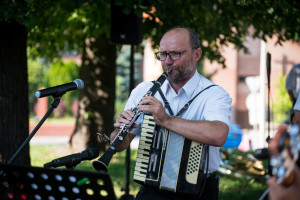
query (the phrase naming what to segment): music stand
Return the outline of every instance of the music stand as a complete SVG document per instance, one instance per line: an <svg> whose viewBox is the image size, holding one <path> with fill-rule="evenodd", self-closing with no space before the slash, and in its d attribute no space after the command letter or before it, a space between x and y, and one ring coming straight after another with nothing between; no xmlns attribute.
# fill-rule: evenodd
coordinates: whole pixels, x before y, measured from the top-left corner
<svg viewBox="0 0 300 200"><path fill-rule="evenodd" d="M110 176L106 173L96 173L76 170L60 169L49 169L45 168L15 165L0 164L0 169L3 173L0 183L0 195L1 199L40 200L87 200L93 199L102 200L116 200L115 194Z"/></svg>

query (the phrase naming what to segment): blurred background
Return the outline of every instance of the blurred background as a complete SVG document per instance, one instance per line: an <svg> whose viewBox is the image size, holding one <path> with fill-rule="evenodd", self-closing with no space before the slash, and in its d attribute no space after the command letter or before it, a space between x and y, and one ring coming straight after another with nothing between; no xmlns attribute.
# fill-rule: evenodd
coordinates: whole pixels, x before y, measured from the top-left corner
<svg viewBox="0 0 300 200"><path fill-rule="evenodd" d="M3 0L0 4L0 124L0 162L6 163L28 136L49 109L53 101L53 97L35 98L35 92L40 89L71 82L78 77L85 82L84 90L68 92L62 97L59 105L42 126L17 158L15 163L36 166L41 166L55 158L82 151L91 147L96 147L102 152L106 149L106 145L100 141L96 133L100 132L109 135L116 117L123 109L131 89L140 82L155 80L162 73L160 62L155 59L154 54L158 49L159 40L164 32L174 26L190 27L196 31L201 41L203 56L197 69L200 73L225 89L232 99L232 116L229 136L221 151L222 162L219 172L222 176L220 188L220 199L257 199L266 188L265 180L267 176L268 160L257 160L253 155L254 150L268 147L267 138L273 138L279 124L289 123L291 104L285 85L286 77L294 65L300 63L299 22L299 4L295 1L252 1L248 0L230 1L131 0L125 1L118 0L110 1L81 0L71 1L66 0L54 1L15 1ZM109 170L118 197L122 196L126 190L125 151L115 157ZM131 155L131 174L133 169L138 140L133 140ZM96 172L88 161L80 164L77 169ZM135 195L138 185L130 180L130 193Z"/></svg>

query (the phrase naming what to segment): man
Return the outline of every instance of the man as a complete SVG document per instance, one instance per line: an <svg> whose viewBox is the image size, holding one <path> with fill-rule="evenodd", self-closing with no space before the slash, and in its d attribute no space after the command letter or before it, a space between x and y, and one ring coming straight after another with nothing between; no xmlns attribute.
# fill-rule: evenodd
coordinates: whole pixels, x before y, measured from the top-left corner
<svg viewBox="0 0 300 200"><path fill-rule="evenodd" d="M300 126L300 94L299 92L297 99L297 100L294 106L294 115L292 120L293 124L297 124L296 125Z"/></svg>
<svg viewBox="0 0 300 200"><path fill-rule="evenodd" d="M267 181L269 188L269 195L271 200L298 200L300 195L300 171L299 166L295 166L295 168L292 173L296 174L295 175L295 181L291 185L286 187L278 184L276 183L277 177L272 177L267 180ZM300 94L299 92L297 99L296 104L295 102L294 109L295 113L293 117L293 124L300 126Z"/></svg>
<svg viewBox="0 0 300 200"><path fill-rule="evenodd" d="M200 75L196 69L196 65L201 57L202 51L199 47L200 42L195 32L188 28L181 28L177 27L171 29L164 34L160 42L160 50L156 54L157 59L161 61L163 70L172 69L167 79L161 86L161 90L170 106L170 110L163 106L163 100L159 92L152 96L143 97L153 83L149 82L144 82L138 85L132 92L125 107L125 110L118 117L114 125L116 129L111 136L111 140L115 137L119 130L122 124L129 124L134 115L129 109L136 107L142 111L148 112L152 114L156 124L169 130L176 135L182 136L196 142L209 145L209 161L208 172L210 176L207 180L201 198L196 195L183 195L156 189L146 186L142 187L136 198L145 200L152 199L218 199L218 178L213 174L219 167L219 147L224 144L228 136L231 113L231 99L226 91L218 86L211 86L213 83ZM141 128L141 119L138 119L130 134L129 132L117 151L125 150L135 136L140 134ZM201 91L203 92L197 96L190 105L187 110L177 117L174 116L185 104ZM174 115L170 114L171 111Z"/></svg>
<svg viewBox="0 0 300 200"><path fill-rule="evenodd" d="M300 64L295 64L289 73L286 80L286 88L288 92L290 98L294 106L296 101L296 100L298 96L300 89Z"/></svg>

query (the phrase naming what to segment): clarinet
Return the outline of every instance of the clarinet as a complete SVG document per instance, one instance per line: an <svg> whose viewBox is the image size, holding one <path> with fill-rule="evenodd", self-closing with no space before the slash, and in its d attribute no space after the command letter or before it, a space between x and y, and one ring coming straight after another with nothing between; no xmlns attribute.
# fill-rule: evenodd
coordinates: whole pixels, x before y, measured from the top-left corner
<svg viewBox="0 0 300 200"><path fill-rule="evenodd" d="M107 172L108 170L108 166L113 156L116 152L116 150L119 146L135 122L143 112L144 111L141 111L135 107L130 110L133 112L134 116L132 120L131 120L129 124L122 124L118 133L108 148L100 158L92 163L94 168L99 172ZM155 94L164 82L172 70L170 69L166 69L164 73L154 82L154 84L147 92L143 97L148 96L154 96Z"/></svg>

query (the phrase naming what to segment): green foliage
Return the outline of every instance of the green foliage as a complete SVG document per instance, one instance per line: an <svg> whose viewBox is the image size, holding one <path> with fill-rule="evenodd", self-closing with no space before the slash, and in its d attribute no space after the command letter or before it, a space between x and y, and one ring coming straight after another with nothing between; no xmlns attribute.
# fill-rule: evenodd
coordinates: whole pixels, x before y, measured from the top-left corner
<svg viewBox="0 0 300 200"><path fill-rule="evenodd" d="M0 3L0 21L4 20L5 21L10 21L14 20L26 26L26 27L30 27L32 25L31 23L34 18L38 18L44 11L46 9L52 5L55 4L56 0L51 1L47 0L25 0L21 1L17 0L2 0Z"/></svg>
<svg viewBox="0 0 300 200"><path fill-rule="evenodd" d="M28 61L28 89L29 107L29 111L32 112L33 110L33 106L36 100L35 93L37 90L46 85L45 74L48 67L43 63L41 59L34 60L30 59Z"/></svg>
<svg viewBox="0 0 300 200"><path fill-rule="evenodd" d="M86 38L97 37L103 33L108 37L109 33L109 1L86 0L80 1L61 0L54 4L45 11L41 17L35 18L31 21L32 26L28 27L28 44L31 56L43 56L50 60L57 58L68 52L75 51L79 54L83 51L83 44Z"/></svg>
<svg viewBox="0 0 300 200"><path fill-rule="evenodd" d="M195 30L201 40L200 47L202 48L204 57L210 60L214 60L220 63L225 67L225 61L220 52L220 45L227 45L230 43L234 43L238 49L245 49L243 44L249 25L243 13L243 9L232 1L195 1L191 0L187 1L174 0L170 1L163 1L158 0L156 1L152 1L153 5L156 9L155 14L148 13L153 19L147 18L145 21L145 29L151 29L146 31L147 36L153 38L154 44L158 45L161 36L165 31L174 26L180 26L189 27ZM160 19L160 24L156 23L154 19Z"/></svg>
<svg viewBox="0 0 300 200"><path fill-rule="evenodd" d="M49 70L46 75L47 85L47 87L51 87L74 81L74 80L78 78L79 74L79 66L72 60L67 61L63 61L59 60L59 61L53 63L49 66ZM66 110L68 114L71 114L71 106L74 101L78 99L79 95L79 91L73 91L71 92L67 92L67 93L63 95L62 99L66 106Z"/></svg>
<svg viewBox="0 0 300 200"><path fill-rule="evenodd" d="M67 61L65 62L60 60L58 61L53 63L49 66L49 70L46 77L49 85L54 86L60 84L61 84L72 81L76 78L78 77L79 67L73 60Z"/></svg>
<svg viewBox="0 0 300 200"><path fill-rule="evenodd" d="M152 37L155 46L158 44L161 36L166 30L174 26L185 26L193 28L198 34L202 41L201 46L203 50L203 56L211 60L217 61L225 66L224 58L221 55L219 45L227 45L232 42L239 49L243 49L247 51L243 43L244 39L248 34L248 28L252 25L255 29L253 36L266 40L267 37L278 36L278 43L288 40L299 41L300 39L299 35L300 29L299 16L300 4L296 1L290 0L286 1L274 0L261 1L245 0L232 1L228 0L220 1L216 0L210 1L186 0L188 1L174 0L129 0L125 1L119 0L115 0L115 4L124 6L123 12L128 13L133 12L140 16L143 12L149 15L144 21L144 38ZM76 1L62 0L44 1L30 0L21 1L11 0L2 0L0 8L0 20L16 20L27 27L29 39L28 44L30 47L31 55L40 56L45 56L50 59L61 56L64 52L75 50L80 54L83 41L88 37L95 37L102 33L109 35L110 5L110 1L86 0Z"/></svg>
<svg viewBox="0 0 300 200"><path fill-rule="evenodd" d="M289 40L298 41L300 40L299 33L300 28L299 17L298 18L300 7L299 2L294 0L287 0L283 1L279 0L268 0L262 1L244 0L240 0L236 2L238 6L241 6L245 11L244 15L249 17L249 23L253 25L256 30L254 36L263 38L265 41L267 37L277 36L278 38L277 42L280 44L283 41ZM293 19L290 18L293 16Z"/></svg>
<svg viewBox="0 0 300 200"><path fill-rule="evenodd" d="M274 122L279 123L281 123L288 119L289 110L292 108L292 103L290 99L286 89L285 88L286 77L284 75L280 74L278 77L278 79L275 86L276 90L276 93L274 101L273 99L272 110L274 118Z"/></svg>
<svg viewBox="0 0 300 200"><path fill-rule="evenodd" d="M117 76L116 79L116 97L115 106L115 110L114 121L118 116L124 109L126 102L127 101L123 98L126 98L126 100L128 96L128 92L124 92L124 86L122 89L122 83L124 83L124 82L121 76Z"/></svg>
<svg viewBox="0 0 300 200"><path fill-rule="evenodd" d="M53 63L48 66L42 59L38 59L34 60L30 59L28 61L28 70L29 98L29 107L31 114L33 111L33 106L36 101L35 93L38 89L50 87L66 83L71 82L78 78L79 74L79 66L72 60L64 62L60 60ZM68 92L62 96L61 105L63 101L66 105L67 114L71 115L71 106L74 101L78 99L79 92L74 91L72 92Z"/></svg>
<svg viewBox="0 0 300 200"><path fill-rule="evenodd" d="M156 8L156 12L147 12L150 17L146 19L144 24L145 30L145 35L152 38L156 46L159 43L161 35L168 29L174 26L181 26L190 27L196 31L201 41L201 47L203 51L203 56L212 61L216 61L220 63L225 67L224 59L220 53L220 45L234 44L237 49L247 50L243 43L249 34L249 27L254 27L254 32L253 37L265 39L277 35L279 43L286 40L300 41L299 35L300 25L298 16L300 8L298 1L258 1L246 0L234 1L226 0L220 1L216 0L208 1L189 0L185 1L177 0L155 0L149 2L148 10L152 6Z"/></svg>

